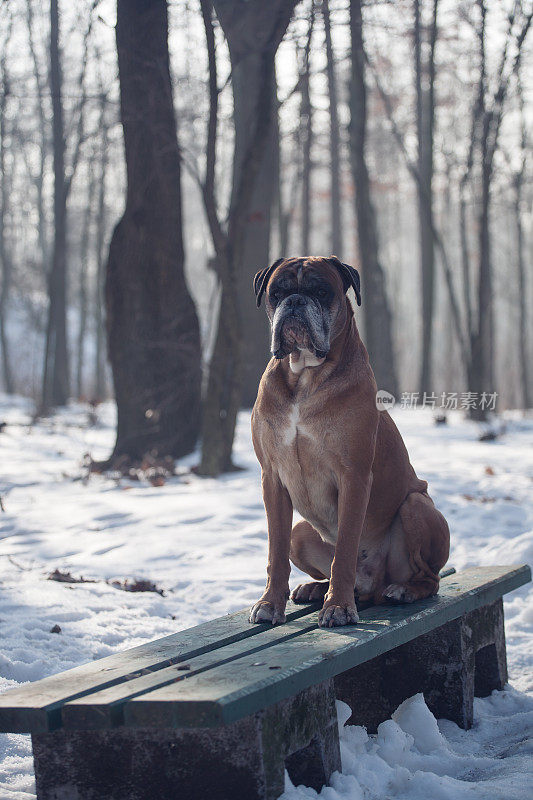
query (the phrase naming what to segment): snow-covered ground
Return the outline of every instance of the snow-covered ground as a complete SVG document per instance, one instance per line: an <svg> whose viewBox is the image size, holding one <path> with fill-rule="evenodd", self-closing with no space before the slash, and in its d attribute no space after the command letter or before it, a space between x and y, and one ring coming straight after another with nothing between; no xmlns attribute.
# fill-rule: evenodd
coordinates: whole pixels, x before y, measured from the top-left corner
<svg viewBox="0 0 533 800"><path fill-rule="evenodd" d="M94 475L84 481L83 456L87 452L97 459L107 455L113 442L113 407L100 407L97 427L87 426L88 409L74 405L54 419L30 426L31 404L0 396L0 420L9 423L0 435L0 493L5 511L0 511L0 691L168 634L251 604L260 595L264 584L266 532L257 465L250 445L249 414L240 416L235 459L247 469L216 480L201 479L186 471L194 456L180 463L181 474L156 487L145 481L115 480ZM381 800L387 798L461 800L465 798L531 798L533 794L533 745L530 737L533 719L533 591L529 585L511 594L505 602L510 688L475 703L475 727L466 733L447 720L436 722L419 695L406 701L375 737L360 728L348 727L342 730L343 770L319 796L324 800ZM452 534L451 563L459 569L470 564L533 563L533 421L509 416L506 435L493 442L479 443L475 426L452 413L448 427L436 427L428 410L398 410L394 414L419 475L429 480L431 494L449 521ZM27 800L34 797L30 737L0 734L0 800ZM148 579L164 592L125 592L110 583ZM46 579L57 569L95 582L62 583ZM313 790L288 786L283 800L317 797ZM339 703L340 720L348 717Z"/></svg>

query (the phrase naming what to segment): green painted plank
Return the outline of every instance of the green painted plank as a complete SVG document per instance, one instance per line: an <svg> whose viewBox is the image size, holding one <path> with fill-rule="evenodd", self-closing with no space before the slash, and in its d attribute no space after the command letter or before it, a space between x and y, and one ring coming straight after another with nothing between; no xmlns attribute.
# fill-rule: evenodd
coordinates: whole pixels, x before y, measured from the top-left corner
<svg viewBox="0 0 533 800"><path fill-rule="evenodd" d="M339 674L430 631L463 614L487 604L531 580L531 570L525 566L474 568L444 579L438 596L406 606L375 607L363 612L358 626L336 629L315 629L286 640L263 652L260 665L256 656L249 655L139 696L124 704L124 725L138 727L207 727L232 722L273 704L315 684Z"/></svg>
<svg viewBox="0 0 533 800"><path fill-rule="evenodd" d="M248 621L249 608L177 633L37 681L17 687L0 694L0 732L37 733L57 729L61 724L61 707L65 702L125 681L143 671L155 671L237 641L260 636L272 627L268 624L251 625ZM319 605L303 606L289 602L287 608L287 620L293 620L309 615Z"/></svg>
<svg viewBox="0 0 533 800"><path fill-rule="evenodd" d="M271 658L270 648L276 649L279 644L299 636L317 627L314 615L291 621L286 625L269 626L260 637L238 641L194 658L190 658L170 667L147 674L82 697L67 703L62 709L62 727L75 730L106 729L123 724L123 710L125 702L149 691L177 681L188 680L192 676L231 662L246 656L254 656L252 662L255 667Z"/></svg>

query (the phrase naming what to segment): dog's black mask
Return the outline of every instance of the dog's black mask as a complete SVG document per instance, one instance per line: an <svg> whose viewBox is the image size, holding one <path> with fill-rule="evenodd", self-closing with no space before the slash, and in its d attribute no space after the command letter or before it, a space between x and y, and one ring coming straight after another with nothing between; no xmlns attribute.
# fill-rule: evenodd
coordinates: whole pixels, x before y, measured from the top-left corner
<svg viewBox="0 0 533 800"><path fill-rule="evenodd" d="M361 302L359 273L352 267L343 263L335 255L325 259L279 259L270 266L256 274L254 281L254 288L258 307L268 286L267 312L272 326L271 352L279 360L294 351L311 351L319 358L324 358L330 350L330 337L333 318L331 308L335 298L338 294L338 289L318 267L325 262L336 269L340 274L345 292L353 286L359 306ZM293 269L281 270L271 282L274 271L286 261ZM311 268L299 273L304 264ZM300 276L297 280L294 275L294 268ZM313 270L313 262L317 265L317 269Z"/></svg>

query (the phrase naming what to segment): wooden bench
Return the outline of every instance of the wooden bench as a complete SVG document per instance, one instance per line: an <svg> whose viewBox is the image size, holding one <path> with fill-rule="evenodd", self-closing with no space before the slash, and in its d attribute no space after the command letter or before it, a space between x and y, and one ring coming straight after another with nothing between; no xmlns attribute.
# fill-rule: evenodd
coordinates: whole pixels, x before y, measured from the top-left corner
<svg viewBox="0 0 533 800"><path fill-rule="evenodd" d="M317 606L289 606L285 626L249 625L245 610L10 691L0 695L0 732L31 732L38 800L162 800L175 797L184 800L273 800L283 792L285 767L293 781L319 789L341 767L335 697L347 701L353 712L350 722L374 730L405 698L422 691L432 712L467 729L473 722L473 695L485 695L504 686L507 678L502 596L532 579L529 566L472 568L442 579L439 595L410 605L371 607L361 612L359 625L338 629L318 629Z"/></svg>

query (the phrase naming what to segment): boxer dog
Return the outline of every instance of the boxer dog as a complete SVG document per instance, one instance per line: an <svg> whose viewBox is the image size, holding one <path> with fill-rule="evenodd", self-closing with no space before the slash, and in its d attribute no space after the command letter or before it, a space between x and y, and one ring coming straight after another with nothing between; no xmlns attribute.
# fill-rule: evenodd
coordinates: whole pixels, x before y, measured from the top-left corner
<svg viewBox="0 0 533 800"><path fill-rule="evenodd" d="M298 586L290 596L296 604L323 600L318 623L329 628L358 622L356 601L409 603L438 593L439 572L449 555L449 528L427 493L427 482L417 477L400 434L388 412L377 408L375 379L346 292L352 286L359 306L361 302L359 272L334 256L281 259L255 275L254 286L258 307L264 295L272 332L272 357L262 377L252 415L253 445L262 470L262 488L268 526L268 558L266 590L250 612L250 623L284 623L291 561L314 580ZM293 508L305 519L292 527Z"/></svg>

